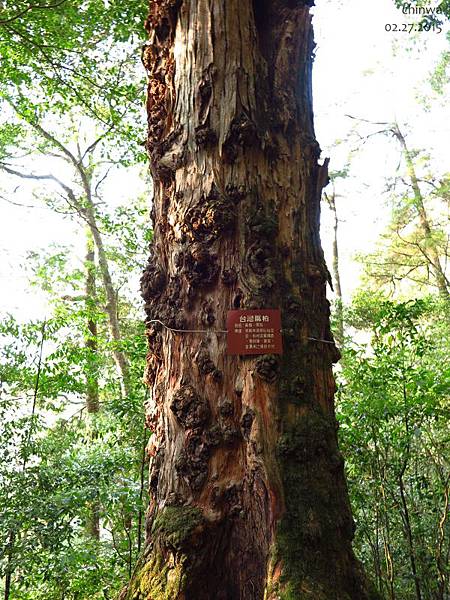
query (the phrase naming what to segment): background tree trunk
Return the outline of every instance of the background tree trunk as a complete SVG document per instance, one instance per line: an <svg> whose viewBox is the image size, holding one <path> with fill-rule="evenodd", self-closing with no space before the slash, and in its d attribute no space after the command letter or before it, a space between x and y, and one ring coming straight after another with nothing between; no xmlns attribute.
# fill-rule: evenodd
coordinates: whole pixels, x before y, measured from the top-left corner
<svg viewBox="0 0 450 600"><path fill-rule="evenodd" d="M97 300L96 287L95 262L95 254L93 238L90 230L86 232L87 238L85 263L86 277L85 291L86 295L85 304L87 316L87 332L85 341L85 345L88 352L86 371L86 407L90 424L90 439L95 440L98 434L95 417L100 411L99 396L98 367L97 357L98 349L98 337L97 324L95 314L95 309ZM94 540L100 540L100 505L98 497L98 486L94 485L93 490L94 499L89 502L89 515L86 526L87 532Z"/></svg>
<svg viewBox="0 0 450 600"><path fill-rule="evenodd" d="M94 314L97 301L95 267L95 256L93 239L89 229L86 234L87 236L87 244L85 261L86 279L85 291L86 295L85 304L87 316L87 332L85 342L86 349L89 353L88 362L86 372L86 407L88 413L94 414L99 412L99 395L98 366L96 363L96 359L98 351L98 340L97 323Z"/></svg>
<svg viewBox="0 0 450 600"><path fill-rule="evenodd" d="M336 297L335 313L336 317L335 336L342 348L344 341L344 329L343 306L343 299L339 263L338 234L338 227L339 223L336 205L336 195L334 187L331 194L324 194L324 197L330 208L333 214L333 229L334 233L332 249L332 277L334 290Z"/></svg>
<svg viewBox="0 0 450 600"><path fill-rule="evenodd" d="M99 267L104 288L107 303L105 309L108 316L108 320L111 339L115 346L112 351L113 359L115 363L119 379L122 397L125 398L129 395L129 365L125 354L121 349L122 336L121 336L118 312L118 305L116 292L114 288L107 257L101 234L96 222L95 209L89 184L84 183L86 195L85 202L85 207L82 207L81 213L85 216L97 250Z"/></svg>
<svg viewBox="0 0 450 600"><path fill-rule="evenodd" d="M405 138L397 123L392 130L393 134L400 143L406 164L408 175L413 192L414 203L419 219L420 227L423 237L423 246L420 248L430 267L433 282L436 286L443 300L450 301L449 283L445 274L432 232L432 227L426 209L424 200L415 169L413 158L406 142Z"/></svg>
<svg viewBox="0 0 450 600"><path fill-rule="evenodd" d="M154 433L151 443L151 499L144 556L122 598L206 600L344 599L368 599L363 576L350 548L354 528L337 440L333 401L335 387L331 366L339 357L331 337L325 287L328 276L319 239L320 195L327 178L327 169L318 165L320 150L313 129L311 86L313 39L309 9L304 2L252 0L152 0L147 25L151 37L142 56L149 75L148 114L148 145L155 190L153 216L155 231L152 253L141 283L148 316L149 355L146 377L151 390L147 421ZM227 356L225 329L227 310L235 308L282 308L284 355ZM158 319L168 327L196 332L174 332L152 321Z"/></svg>

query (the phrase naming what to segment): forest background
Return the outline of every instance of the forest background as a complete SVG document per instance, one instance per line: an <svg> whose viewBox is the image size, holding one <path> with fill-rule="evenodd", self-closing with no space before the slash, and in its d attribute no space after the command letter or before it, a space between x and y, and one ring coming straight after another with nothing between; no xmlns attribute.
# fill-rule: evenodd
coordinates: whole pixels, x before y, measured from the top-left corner
<svg viewBox="0 0 450 600"><path fill-rule="evenodd" d="M0 574L4 600L112 598L132 572L143 546L147 488L144 367L146 349L143 309L138 290L151 233L149 222L151 188L145 159L144 70L140 63L145 3L64 0L37 7L24 2L4 3L0 17L0 171L0 214L2 222L0 416ZM449 244L448 93L450 49L447 17L426 20L422 31L394 31L393 24L421 22L417 15L405 15L391 0L338 3L322 0L315 10L316 43L315 104L317 137L330 161L331 181L324 194L322 237L332 278L334 332L344 355L337 369L337 412L357 532L355 549L383 597L391 599L448 599L450 592L449 469Z"/></svg>

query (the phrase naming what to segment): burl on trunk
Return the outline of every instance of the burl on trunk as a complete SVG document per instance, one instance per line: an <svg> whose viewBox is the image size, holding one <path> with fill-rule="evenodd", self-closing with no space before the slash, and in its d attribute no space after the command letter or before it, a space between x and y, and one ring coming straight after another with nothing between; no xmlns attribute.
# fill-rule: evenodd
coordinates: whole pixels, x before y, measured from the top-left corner
<svg viewBox="0 0 450 600"><path fill-rule="evenodd" d="M239 600L310 599L364 600L367 596L363 576L351 550L353 526L343 471L343 461L337 447L332 364L338 357L329 329L329 306L325 294L327 276L319 235L320 195L327 178L327 168L318 164L320 150L314 134L311 89L311 70L314 44L308 2L285 0L152 0L147 24L150 37L142 56L148 73L148 147L154 184L154 238L150 260L141 281L148 319L149 350L146 376L151 392L147 422L153 433L151 441L150 503L146 550L122 598L131 599ZM284 355L227 356L225 326L229 309L281 308Z"/></svg>

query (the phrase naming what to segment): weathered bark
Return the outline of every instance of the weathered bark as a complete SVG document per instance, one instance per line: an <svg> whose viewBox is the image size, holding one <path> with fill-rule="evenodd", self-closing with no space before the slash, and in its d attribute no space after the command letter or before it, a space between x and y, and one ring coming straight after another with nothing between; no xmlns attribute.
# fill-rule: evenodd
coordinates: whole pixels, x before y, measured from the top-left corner
<svg viewBox="0 0 450 600"><path fill-rule="evenodd" d="M326 271L319 236L320 195L328 172L318 164L320 149L314 137L311 90L311 66L314 47L309 9L305 2L232 0L152 0L148 22L150 40L142 56L149 75L148 113L149 119L148 147L154 184L154 238L152 254L141 283L148 317L149 350L146 377L151 390L147 421L154 433L151 442L150 508L147 525L147 546L140 564L122 598L130 599L239 600L274 600L278 598L360 600L368 598L363 576L350 548L354 528L337 440L333 401L335 388L331 366L339 357L329 330L329 305L325 297ZM263 308L282 309L284 355L227 356L224 326L229 308ZM175 329L206 331L178 333L151 321L156 319Z"/></svg>

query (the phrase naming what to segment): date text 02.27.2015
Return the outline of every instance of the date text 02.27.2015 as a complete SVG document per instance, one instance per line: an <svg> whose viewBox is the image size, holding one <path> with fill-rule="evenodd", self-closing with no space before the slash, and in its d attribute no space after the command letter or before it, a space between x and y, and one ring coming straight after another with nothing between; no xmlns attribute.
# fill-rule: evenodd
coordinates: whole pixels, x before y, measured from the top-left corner
<svg viewBox="0 0 450 600"><path fill-rule="evenodd" d="M442 33L442 27L440 24L427 21L422 22L414 23L402 23L398 24L394 23L385 23L385 30L388 32L399 32L412 33L417 32L432 31L436 33Z"/></svg>

